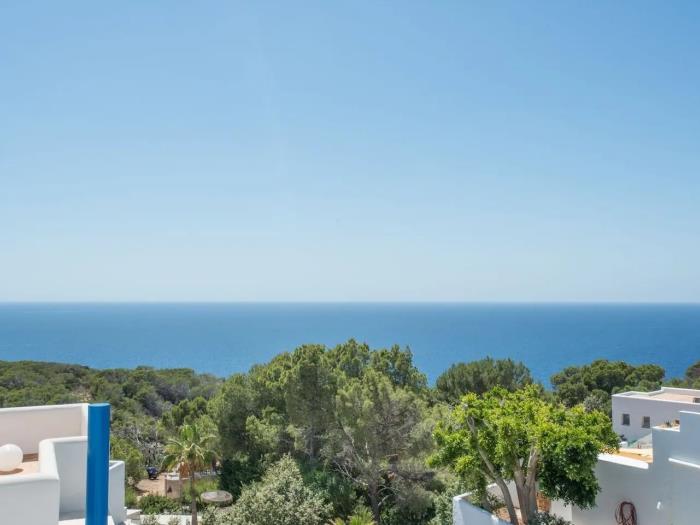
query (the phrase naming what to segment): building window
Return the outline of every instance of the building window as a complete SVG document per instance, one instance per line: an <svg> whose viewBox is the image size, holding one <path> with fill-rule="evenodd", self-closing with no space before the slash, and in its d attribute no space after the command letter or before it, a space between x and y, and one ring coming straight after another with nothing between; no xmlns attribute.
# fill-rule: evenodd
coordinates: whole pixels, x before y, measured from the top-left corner
<svg viewBox="0 0 700 525"><path fill-rule="evenodd" d="M630 424L630 415L626 413L623 413L622 416L622 425L625 426L629 426Z"/></svg>
<svg viewBox="0 0 700 525"><path fill-rule="evenodd" d="M642 428L650 428L651 426L650 421L650 417L648 416L643 416L642 424Z"/></svg>

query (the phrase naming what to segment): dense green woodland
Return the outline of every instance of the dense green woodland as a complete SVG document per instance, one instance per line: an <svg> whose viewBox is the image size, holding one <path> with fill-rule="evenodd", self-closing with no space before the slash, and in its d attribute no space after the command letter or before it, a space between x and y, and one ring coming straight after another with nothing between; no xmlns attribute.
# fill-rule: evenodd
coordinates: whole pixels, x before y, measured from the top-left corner
<svg viewBox="0 0 700 525"><path fill-rule="evenodd" d="M610 395L626 389L651 390L663 384L700 388L700 362L690 367L684 378L666 378L662 367L599 360L583 366L569 367L551 377L551 390L538 385L525 365L511 360L486 359L453 365L430 386L424 374L415 367L409 348L374 349L352 340L333 348L308 344L224 380L187 369L157 369L149 368L97 370L82 366L26 361L0 361L0 407L79 402L107 401L113 405L113 456L127 461L128 483L133 486L145 475L145 465L162 466L168 441L190 423L214 438L211 446L218 460L219 485L240 500L226 516L228 523L330 523L342 524L353 515L356 523L407 524L451 524L451 496L464 489L476 490L495 480L486 466L476 464L489 451L477 450L481 434L504 424L504 436L537 421L539 426L528 431L528 436L543 436L529 446L548 453L532 459L541 486L551 485L550 494L567 495L573 502L594 499L597 488L594 477L574 492L548 462L557 454L565 454L548 429L557 424L558 433L577 432L583 421L598 433L579 437L596 445L580 456L586 469L592 469L597 449L615 446L609 423ZM509 403L516 407L530 407L531 418L515 423L520 410L504 412ZM499 475L518 476L508 470L511 459L498 456ZM290 517L282 519L269 513L286 508ZM142 498L143 505L158 505L154 498ZM495 503L484 500L481 505L487 508ZM496 443L498 434L485 440ZM275 509L268 508L270 501L276 501ZM480 420L491 422L478 428Z"/></svg>

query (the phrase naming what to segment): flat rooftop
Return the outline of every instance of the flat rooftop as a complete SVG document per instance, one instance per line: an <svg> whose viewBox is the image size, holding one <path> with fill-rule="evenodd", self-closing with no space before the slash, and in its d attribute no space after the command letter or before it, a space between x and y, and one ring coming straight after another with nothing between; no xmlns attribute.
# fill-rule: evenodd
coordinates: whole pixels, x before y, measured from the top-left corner
<svg viewBox="0 0 700 525"><path fill-rule="evenodd" d="M627 397L662 401L666 401L700 405L700 390L664 387L659 390L648 392L638 392L634 391L615 394L615 396Z"/></svg>
<svg viewBox="0 0 700 525"><path fill-rule="evenodd" d="M630 448L621 448L615 455L632 459L643 461L647 463L653 463L653 448L644 448L640 449Z"/></svg>

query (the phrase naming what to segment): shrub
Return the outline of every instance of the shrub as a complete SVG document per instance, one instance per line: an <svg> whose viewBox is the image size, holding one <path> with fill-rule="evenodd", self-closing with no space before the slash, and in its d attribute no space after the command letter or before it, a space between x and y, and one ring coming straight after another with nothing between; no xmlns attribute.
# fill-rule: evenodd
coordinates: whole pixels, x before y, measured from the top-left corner
<svg viewBox="0 0 700 525"><path fill-rule="evenodd" d="M157 517L153 514L150 514L142 516L141 521L141 525L159 525L159 522Z"/></svg>
<svg viewBox="0 0 700 525"><path fill-rule="evenodd" d="M181 525L181 521L180 516L174 515L169 518L167 524L170 525Z"/></svg>
<svg viewBox="0 0 700 525"><path fill-rule="evenodd" d="M136 492L134 488L128 485L125 489L125 506L128 508L136 508L138 505L138 497Z"/></svg>
<svg viewBox="0 0 700 525"><path fill-rule="evenodd" d="M558 516L554 515L545 512L541 512L536 514L535 518L531 521L530 525L573 525L572 523Z"/></svg>
<svg viewBox="0 0 700 525"><path fill-rule="evenodd" d="M226 516L225 524L230 525L323 525L331 512L331 506L319 495L304 484L299 468L291 457L285 456L267 470L261 481L244 488L239 499Z"/></svg>
<svg viewBox="0 0 700 525"><path fill-rule="evenodd" d="M195 482L195 491L197 495L197 501L198 505L201 505L201 494L205 492L218 490L219 484L216 479L200 479ZM181 500L183 504L189 506L191 503L191 496L188 484L187 490L184 490L182 496Z"/></svg>
<svg viewBox="0 0 700 525"><path fill-rule="evenodd" d="M220 525L221 521L220 519L220 514L214 506L209 506L204 509L200 522L201 525Z"/></svg>
<svg viewBox="0 0 700 525"><path fill-rule="evenodd" d="M144 457L137 447L126 439L118 436L113 436L110 441L111 455L112 459L125 461L125 470L126 480L129 485L134 486L144 477L145 471Z"/></svg>
<svg viewBox="0 0 700 525"><path fill-rule="evenodd" d="M178 502L164 496L153 494L147 494L140 499L138 505L144 514L171 514L180 512L181 508L181 504Z"/></svg>

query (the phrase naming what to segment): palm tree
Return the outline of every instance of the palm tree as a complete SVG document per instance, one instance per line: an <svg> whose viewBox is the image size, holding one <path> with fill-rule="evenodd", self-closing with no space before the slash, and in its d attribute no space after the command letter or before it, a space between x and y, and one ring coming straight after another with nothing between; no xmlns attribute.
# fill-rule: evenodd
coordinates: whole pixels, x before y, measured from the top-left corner
<svg viewBox="0 0 700 525"><path fill-rule="evenodd" d="M186 472L190 481L191 509L191 525L198 525L195 483L195 473L212 464L215 456L212 446L215 436L211 434L203 433L197 424L185 424L180 429L178 437L169 440L165 448L165 457L163 463L163 469L180 468L181 473Z"/></svg>

